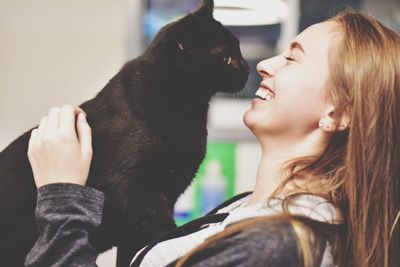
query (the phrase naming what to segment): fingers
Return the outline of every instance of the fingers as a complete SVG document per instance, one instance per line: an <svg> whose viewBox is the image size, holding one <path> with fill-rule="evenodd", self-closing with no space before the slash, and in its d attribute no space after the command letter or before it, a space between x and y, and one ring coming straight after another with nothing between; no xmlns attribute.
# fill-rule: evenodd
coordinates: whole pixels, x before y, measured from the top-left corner
<svg viewBox="0 0 400 267"><path fill-rule="evenodd" d="M32 130L31 133L31 134L28 145L28 157L30 156L32 149L34 143L37 135L38 129L37 130L36 128Z"/></svg>
<svg viewBox="0 0 400 267"><path fill-rule="evenodd" d="M61 108L57 107L52 107L49 111L48 116L43 117L40 123L38 130L38 137L42 138L45 133L49 135L54 134L59 130L65 134L70 135L74 135L76 138L75 127L75 116L80 113L86 114L80 107L76 107L69 105L65 105Z"/></svg>
<svg viewBox="0 0 400 267"><path fill-rule="evenodd" d="M53 107L49 110L48 117L46 130L46 134L51 134L49 135L55 134L58 130L59 124L59 120L60 108L58 107Z"/></svg>
<svg viewBox="0 0 400 267"><path fill-rule="evenodd" d="M70 105L65 105L62 107L52 107L49 111L48 116L44 116L41 120L37 129L35 132L35 137L33 141L38 141L43 140L43 137L53 137L61 133L64 137L70 138L71 137L77 140L77 136L75 128L75 119L77 114L84 114L86 117L86 113L79 107L75 107Z"/></svg>
<svg viewBox="0 0 400 267"><path fill-rule="evenodd" d="M42 140L42 138L46 130L47 120L48 120L47 116L46 116L42 118L39 124L36 138L34 139L37 140Z"/></svg>
<svg viewBox="0 0 400 267"><path fill-rule="evenodd" d="M80 113L84 113L86 117L86 113L80 108L69 105L65 105L61 108L57 107L52 107L49 112L48 116L47 129L50 133L57 130L60 126L60 130L63 130L65 134L66 133L68 132L70 134L75 133L74 129L75 121L75 116Z"/></svg>
<svg viewBox="0 0 400 267"><path fill-rule="evenodd" d="M86 112L82 109L79 107L74 107L75 116L76 115L80 113L82 113L86 116L87 116Z"/></svg>
<svg viewBox="0 0 400 267"><path fill-rule="evenodd" d="M61 108L60 113L60 119L59 128L61 132L66 134L72 136L76 137L75 126L75 115L80 112L81 109L69 105L65 105Z"/></svg>
<svg viewBox="0 0 400 267"><path fill-rule="evenodd" d="M81 146L81 150L82 156L88 159L91 159L92 153L92 136L91 129L89 125L86 120L86 118L81 112L78 116L77 123L77 130L79 142Z"/></svg>

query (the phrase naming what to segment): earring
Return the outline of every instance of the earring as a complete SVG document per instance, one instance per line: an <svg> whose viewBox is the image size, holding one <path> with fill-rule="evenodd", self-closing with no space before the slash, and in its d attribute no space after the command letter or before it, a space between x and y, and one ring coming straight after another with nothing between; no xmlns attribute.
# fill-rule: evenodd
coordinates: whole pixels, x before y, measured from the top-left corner
<svg viewBox="0 0 400 267"><path fill-rule="evenodd" d="M324 119L320 119L319 124L319 128L326 131L333 131L335 130L335 126L333 121L329 119L323 118Z"/></svg>

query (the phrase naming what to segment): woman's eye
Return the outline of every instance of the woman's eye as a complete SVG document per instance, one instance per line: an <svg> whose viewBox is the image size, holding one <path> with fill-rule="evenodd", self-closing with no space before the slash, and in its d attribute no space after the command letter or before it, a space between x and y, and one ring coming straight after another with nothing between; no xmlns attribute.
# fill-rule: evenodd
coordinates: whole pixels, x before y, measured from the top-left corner
<svg viewBox="0 0 400 267"><path fill-rule="evenodd" d="M286 59L288 61L295 61L295 59L291 57L284 57L284 59Z"/></svg>
<svg viewBox="0 0 400 267"><path fill-rule="evenodd" d="M232 57L230 56L224 56L223 59L224 62L229 65L229 63L230 65L232 61Z"/></svg>

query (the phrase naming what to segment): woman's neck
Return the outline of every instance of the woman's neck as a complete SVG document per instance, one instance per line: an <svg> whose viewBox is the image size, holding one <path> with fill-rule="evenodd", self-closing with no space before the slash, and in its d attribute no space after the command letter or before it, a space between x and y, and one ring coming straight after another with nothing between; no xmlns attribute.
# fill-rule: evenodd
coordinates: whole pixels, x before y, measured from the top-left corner
<svg viewBox="0 0 400 267"><path fill-rule="evenodd" d="M290 138L283 138L274 140L270 137L265 140L259 138L262 150L261 159L258 167L256 181L251 197L245 205L252 205L258 202L263 201L269 198L282 182L285 177L282 171L288 161L302 157L321 154L326 145L320 131L316 130L305 137L296 139Z"/></svg>

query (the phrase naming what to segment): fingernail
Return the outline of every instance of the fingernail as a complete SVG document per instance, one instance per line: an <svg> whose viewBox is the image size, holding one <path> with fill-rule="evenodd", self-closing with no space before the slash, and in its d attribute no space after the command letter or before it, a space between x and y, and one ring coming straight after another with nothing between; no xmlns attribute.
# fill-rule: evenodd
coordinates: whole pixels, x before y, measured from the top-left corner
<svg viewBox="0 0 400 267"><path fill-rule="evenodd" d="M86 122L86 118L84 114L83 113L79 113L78 117L79 115L79 120L84 123Z"/></svg>

